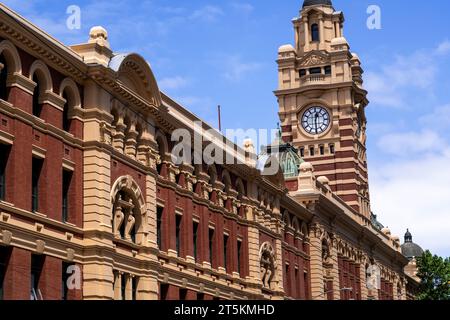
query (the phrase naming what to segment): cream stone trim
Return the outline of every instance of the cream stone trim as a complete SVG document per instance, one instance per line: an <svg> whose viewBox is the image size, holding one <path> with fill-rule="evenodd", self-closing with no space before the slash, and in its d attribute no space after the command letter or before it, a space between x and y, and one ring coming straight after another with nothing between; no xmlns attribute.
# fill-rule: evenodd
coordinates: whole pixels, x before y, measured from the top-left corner
<svg viewBox="0 0 450 320"><path fill-rule="evenodd" d="M33 95L36 84L32 81L21 74L19 73L14 73L8 77L7 86L10 87L16 87L21 89L27 93L31 95Z"/></svg>
<svg viewBox="0 0 450 320"><path fill-rule="evenodd" d="M2 130L0 130L0 142L4 144L11 145L13 145L15 136Z"/></svg>
<svg viewBox="0 0 450 320"><path fill-rule="evenodd" d="M47 151L39 146L33 145L32 148L32 155L40 159L45 159L46 157L46 153Z"/></svg>
<svg viewBox="0 0 450 320"><path fill-rule="evenodd" d="M63 99L58 95L52 92L47 90L40 96L40 100L39 103L46 104L48 104L60 111L63 112L64 108L65 100Z"/></svg>
<svg viewBox="0 0 450 320"><path fill-rule="evenodd" d="M13 73L22 74L22 66L20 56L16 48L12 42L8 40L3 40L0 44L0 54L2 54L3 53L8 64L8 69L13 71L11 72ZM13 66L9 65L13 63Z"/></svg>
<svg viewBox="0 0 450 320"><path fill-rule="evenodd" d="M63 158L63 162L62 167L67 170L73 172L75 171L75 163L67 159Z"/></svg>
<svg viewBox="0 0 450 320"><path fill-rule="evenodd" d="M44 77L38 80L43 81L41 87L43 87L43 90L46 91L52 92L53 90L53 83L51 75L49 70L47 66L43 61L39 60L35 60L31 66L29 72L29 80L33 81L34 74L37 72L40 73L36 76L40 77Z"/></svg>

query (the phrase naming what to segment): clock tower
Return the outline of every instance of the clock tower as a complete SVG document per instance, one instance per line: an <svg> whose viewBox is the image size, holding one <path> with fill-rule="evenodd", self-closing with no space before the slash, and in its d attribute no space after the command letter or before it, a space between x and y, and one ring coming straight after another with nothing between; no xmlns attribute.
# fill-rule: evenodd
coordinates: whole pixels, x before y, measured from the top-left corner
<svg viewBox="0 0 450 320"><path fill-rule="evenodd" d="M279 115L282 126L282 138L286 143L290 143L297 149L304 160L313 164L316 176L325 176L329 179L331 190L355 210L368 218L371 217L366 154L366 125L365 108L368 104L367 93L363 88L362 69L358 56L350 51L349 44L343 35L344 13L334 10L331 0L305 0L299 17L293 19L295 35L295 45L280 46L278 54L279 86L275 93L279 103ZM293 192L297 187L296 178L287 179L287 185Z"/></svg>

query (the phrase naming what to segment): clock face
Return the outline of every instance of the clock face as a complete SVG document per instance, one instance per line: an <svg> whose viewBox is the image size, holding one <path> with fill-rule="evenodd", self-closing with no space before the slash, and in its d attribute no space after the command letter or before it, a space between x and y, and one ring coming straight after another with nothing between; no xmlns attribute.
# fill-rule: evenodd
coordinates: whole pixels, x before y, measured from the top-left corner
<svg viewBox="0 0 450 320"><path fill-rule="evenodd" d="M324 108L319 106L315 106L307 109L304 113L301 119L302 126L305 131L310 134L320 134L326 131L330 124L330 117L328 111Z"/></svg>

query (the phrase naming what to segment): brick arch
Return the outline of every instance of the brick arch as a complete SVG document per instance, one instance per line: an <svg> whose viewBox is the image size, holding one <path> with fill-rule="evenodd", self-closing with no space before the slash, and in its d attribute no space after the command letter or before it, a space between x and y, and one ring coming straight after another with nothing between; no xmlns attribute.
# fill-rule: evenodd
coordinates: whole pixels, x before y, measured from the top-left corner
<svg viewBox="0 0 450 320"><path fill-rule="evenodd" d="M81 98L77 84L70 78L65 78L61 83L59 90L59 94L62 98L64 94L65 91L69 100L69 106L71 109L76 108L80 108L82 107Z"/></svg>
<svg viewBox="0 0 450 320"><path fill-rule="evenodd" d="M8 76L13 74L16 73L21 74L22 72L22 65L19 53L13 43L7 40L3 40L5 41L0 42L0 54L3 54L7 63L8 66L8 70L10 74Z"/></svg>
<svg viewBox="0 0 450 320"><path fill-rule="evenodd" d="M39 80L41 88L42 88L43 92L48 91L54 92L53 91L53 83L50 71L47 66L44 62L40 60L35 60L37 61L34 61L30 68L29 77L30 80L33 80L35 73Z"/></svg>

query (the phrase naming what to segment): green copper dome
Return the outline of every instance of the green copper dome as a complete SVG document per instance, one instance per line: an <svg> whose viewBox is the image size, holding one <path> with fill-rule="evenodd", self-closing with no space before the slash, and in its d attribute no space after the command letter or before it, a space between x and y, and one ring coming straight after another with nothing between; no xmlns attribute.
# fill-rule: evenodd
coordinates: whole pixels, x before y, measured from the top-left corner
<svg viewBox="0 0 450 320"><path fill-rule="evenodd" d="M276 140L270 145L262 148L261 152L261 156L275 156L277 159L283 172L285 179L288 178L298 177L299 173L299 166L305 161L298 155L298 150L288 143L285 143L281 138L281 131Z"/></svg>

